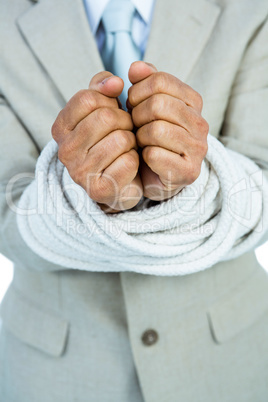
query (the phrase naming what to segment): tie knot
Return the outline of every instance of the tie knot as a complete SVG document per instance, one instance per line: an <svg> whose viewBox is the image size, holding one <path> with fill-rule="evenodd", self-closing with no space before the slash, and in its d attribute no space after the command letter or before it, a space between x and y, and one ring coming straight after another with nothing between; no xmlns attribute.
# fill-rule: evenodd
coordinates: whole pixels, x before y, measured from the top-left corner
<svg viewBox="0 0 268 402"><path fill-rule="evenodd" d="M102 20L106 33L111 32L110 33L122 31L131 32L132 27L132 23L135 11L135 7L130 0L110 0L107 6L104 11L102 18Z"/></svg>

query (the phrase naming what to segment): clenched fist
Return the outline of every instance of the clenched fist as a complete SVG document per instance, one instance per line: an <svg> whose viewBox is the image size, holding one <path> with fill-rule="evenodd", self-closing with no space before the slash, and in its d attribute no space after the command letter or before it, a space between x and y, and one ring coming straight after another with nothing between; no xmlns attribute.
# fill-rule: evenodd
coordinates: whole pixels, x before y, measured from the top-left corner
<svg viewBox="0 0 268 402"><path fill-rule="evenodd" d="M137 129L137 143L143 149L142 153L143 161L140 170L145 196L153 200L164 200L178 193L184 187L194 182L200 174L201 164L207 152L207 144L208 124L201 115L202 107L202 98L198 93L175 77L163 72L158 72L154 66L140 61L132 64L129 71L129 78L132 84L128 94L128 103L131 110L132 107L132 119Z"/></svg>
<svg viewBox="0 0 268 402"><path fill-rule="evenodd" d="M90 197L101 205L102 209L108 212L118 211L134 207L142 196L143 191L141 181L138 173L139 163L136 140L133 130L133 124L130 114L119 107L117 99L123 88L123 80L105 71L94 76L87 90L82 90L74 95L59 114L52 127L52 135L59 147L58 156L61 161L67 168L70 175L75 182L83 187Z"/></svg>

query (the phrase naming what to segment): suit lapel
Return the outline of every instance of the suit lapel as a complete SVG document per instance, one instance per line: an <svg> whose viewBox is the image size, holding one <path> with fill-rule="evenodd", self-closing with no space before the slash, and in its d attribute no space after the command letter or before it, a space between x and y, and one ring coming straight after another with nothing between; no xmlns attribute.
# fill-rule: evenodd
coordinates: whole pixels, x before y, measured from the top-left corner
<svg viewBox="0 0 268 402"><path fill-rule="evenodd" d="M17 24L25 40L66 101L81 88L86 88L93 75L104 69L95 41L90 29L82 0L39 0L39 2L30 8L26 13L19 17ZM155 64L159 70L167 71L185 81L190 73L202 51L215 25L220 12L219 6L204 0L156 0L152 26L147 48L144 59Z"/></svg>
<svg viewBox="0 0 268 402"><path fill-rule="evenodd" d="M40 0L37 4L33 6L24 14L17 21L20 30L25 39L33 52L53 81L66 101L75 93L80 89L87 87L92 76L103 69L103 65L93 36L90 29L84 9L83 0Z"/></svg>
<svg viewBox="0 0 268 402"><path fill-rule="evenodd" d="M221 10L219 6L206 0L157 0L154 12L152 26L147 48L144 56L144 60L152 63L160 70L168 72L175 75L185 82L206 44L212 32L218 18Z"/></svg>

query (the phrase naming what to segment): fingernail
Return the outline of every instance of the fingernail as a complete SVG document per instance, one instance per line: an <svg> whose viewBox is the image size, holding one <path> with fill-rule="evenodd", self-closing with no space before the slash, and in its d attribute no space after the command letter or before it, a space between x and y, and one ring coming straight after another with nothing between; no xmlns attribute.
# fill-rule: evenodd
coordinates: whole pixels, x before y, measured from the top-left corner
<svg viewBox="0 0 268 402"><path fill-rule="evenodd" d="M148 65L148 66L152 68L156 71L157 71L156 67L152 64L147 62L144 63Z"/></svg>
<svg viewBox="0 0 268 402"><path fill-rule="evenodd" d="M107 81L114 77L114 75L111 76L106 78L102 81L101 80L100 84L104 85Z"/></svg>

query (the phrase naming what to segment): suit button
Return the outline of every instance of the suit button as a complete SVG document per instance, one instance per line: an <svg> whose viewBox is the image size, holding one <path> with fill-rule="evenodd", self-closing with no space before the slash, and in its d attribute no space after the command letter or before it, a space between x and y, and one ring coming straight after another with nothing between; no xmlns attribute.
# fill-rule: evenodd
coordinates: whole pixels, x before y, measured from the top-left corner
<svg viewBox="0 0 268 402"><path fill-rule="evenodd" d="M158 334L155 330L151 329L149 329L144 332L142 336L142 341L144 345L149 346L150 346L156 343L158 339Z"/></svg>

